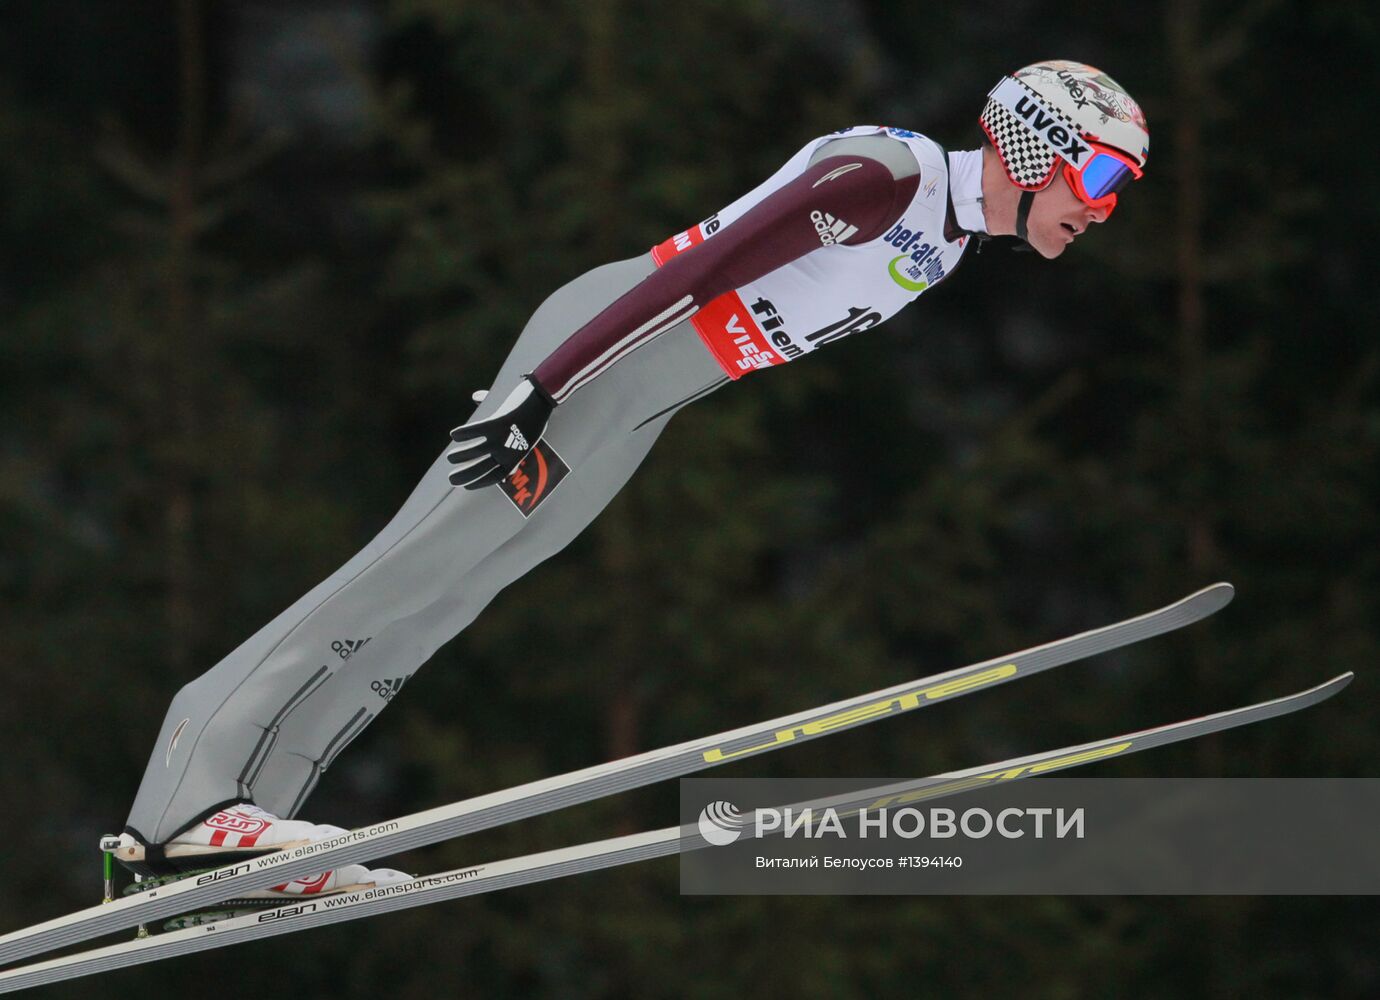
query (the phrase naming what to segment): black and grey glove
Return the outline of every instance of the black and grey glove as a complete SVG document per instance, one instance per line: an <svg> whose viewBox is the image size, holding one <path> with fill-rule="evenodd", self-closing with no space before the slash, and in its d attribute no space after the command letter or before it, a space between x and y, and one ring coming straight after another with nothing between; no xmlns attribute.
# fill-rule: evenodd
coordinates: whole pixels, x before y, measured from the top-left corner
<svg viewBox="0 0 1380 1000"><path fill-rule="evenodd" d="M476 489L496 484L510 474L530 452L544 432L555 403L533 380L525 376L494 414L486 419L472 421L453 430L450 435L456 445L447 452L447 459L457 467L448 475L452 485Z"/></svg>

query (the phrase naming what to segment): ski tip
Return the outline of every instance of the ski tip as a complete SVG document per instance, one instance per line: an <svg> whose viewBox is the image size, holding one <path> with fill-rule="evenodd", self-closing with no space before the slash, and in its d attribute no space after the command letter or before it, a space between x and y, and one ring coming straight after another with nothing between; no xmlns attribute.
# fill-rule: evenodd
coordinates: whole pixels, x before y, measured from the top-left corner
<svg viewBox="0 0 1380 1000"><path fill-rule="evenodd" d="M1230 583L1223 581L1208 586L1184 598L1182 604L1191 605L1199 615L1204 616L1212 614L1222 609L1232 601L1235 595L1235 587Z"/></svg>
<svg viewBox="0 0 1380 1000"><path fill-rule="evenodd" d="M1355 676L1353 672L1347 671L1311 688L1277 699L1276 704L1289 706L1288 710L1294 711L1314 706L1331 698L1348 686Z"/></svg>
<svg viewBox="0 0 1380 1000"><path fill-rule="evenodd" d="M1355 675L1353 671L1347 671L1313 688L1311 693L1315 692L1320 695L1320 700L1328 698L1344 689L1354 679Z"/></svg>

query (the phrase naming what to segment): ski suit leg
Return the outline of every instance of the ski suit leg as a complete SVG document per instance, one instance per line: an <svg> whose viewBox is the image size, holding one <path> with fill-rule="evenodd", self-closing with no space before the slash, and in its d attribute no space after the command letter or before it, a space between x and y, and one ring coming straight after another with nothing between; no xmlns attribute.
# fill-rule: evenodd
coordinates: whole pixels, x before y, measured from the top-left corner
<svg viewBox="0 0 1380 1000"><path fill-rule="evenodd" d="M227 801L249 800L282 816L294 816L325 770L437 648L466 626L501 589L568 544L622 488L677 408L728 381L687 322L641 348L555 410L544 438L572 470L526 519L499 486L473 491L451 488L444 454L436 460L393 520L366 548L201 677L181 689L169 709L126 827L147 843L162 843ZM496 406L513 383L575 330L652 270L649 256L596 268L557 291L534 313L477 413Z"/></svg>

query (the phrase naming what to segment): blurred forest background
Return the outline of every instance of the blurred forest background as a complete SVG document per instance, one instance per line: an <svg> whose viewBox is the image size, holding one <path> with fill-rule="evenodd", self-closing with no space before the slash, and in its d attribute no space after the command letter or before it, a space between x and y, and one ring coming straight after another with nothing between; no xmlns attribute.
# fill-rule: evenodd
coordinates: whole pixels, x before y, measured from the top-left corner
<svg viewBox="0 0 1380 1000"><path fill-rule="evenodd" d="M1373 133L1380 13L1366 2L896 4L874 0L164 0L44 0L0 9L0 542L0 784L10 816L0 854L0 928L8 929L98 901L97 835L121 826L170 696L356 551L395 511L544 296L590 266L635 255L747 191L810 137L858 122L904 125L956 149L976 147L982 96L1003 72L1044 57L1099 64L1143 102L1153 134L1147 178L1057 263L990 245L949 284L878 330L723 392L679 416L637 478L577 543L501 596L346 753L304 812L312 820L354 826L829 701L1139 613L1221 578L1239 586L1237 602L1206 625L1049 676L727 769L725 775L909 777L1122 732L1282 694L1354 668L1359 680L1336 702L1278 722L1101 766L1090 775L1369 776L1380 748L1374 699L1380 636L1380 363ZM1362 997L1380 994L1380 910L1366 898L682 898L671 860L291 936L55 988L61 997L197 996L209 986L259 996L511 997L1204 996ZM677 790L668 784L394 859L420 872L673 823Z"/></svg>

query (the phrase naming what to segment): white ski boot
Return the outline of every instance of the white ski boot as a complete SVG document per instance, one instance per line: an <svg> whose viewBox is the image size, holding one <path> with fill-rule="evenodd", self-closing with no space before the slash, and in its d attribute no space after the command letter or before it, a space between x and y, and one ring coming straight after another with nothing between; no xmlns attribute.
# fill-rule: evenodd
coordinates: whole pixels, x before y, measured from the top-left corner
<svg viewBox="0 0 1380 1000"><path fill-rule="evenodd" d="M137 874L137 881L125 889L124 895L128 896L248 858L296 847L349 832L341 827L280 818L252 804L241 803L216 812L161 846L144 845L129 833L102 838L101 849ZM248 891L215 904L212 908L175 917L164 925L169 930L220 921L260 909L402 883L413 879L409 874L390 868L370 869L355 863L329 871L299 878L268 888ZM112 893L107 880L107 899Z"/></svg>
<svg viewBox="0 0 1380 1000"><path fill-rule="evenodd" d="M128 832L102 840L102 847L133 872L143 877L156 877L175 873L216 868L346 833L345 829L332 825L282 819L250 803L240 803L215 812L160 846L144 844Z"/></svg>

